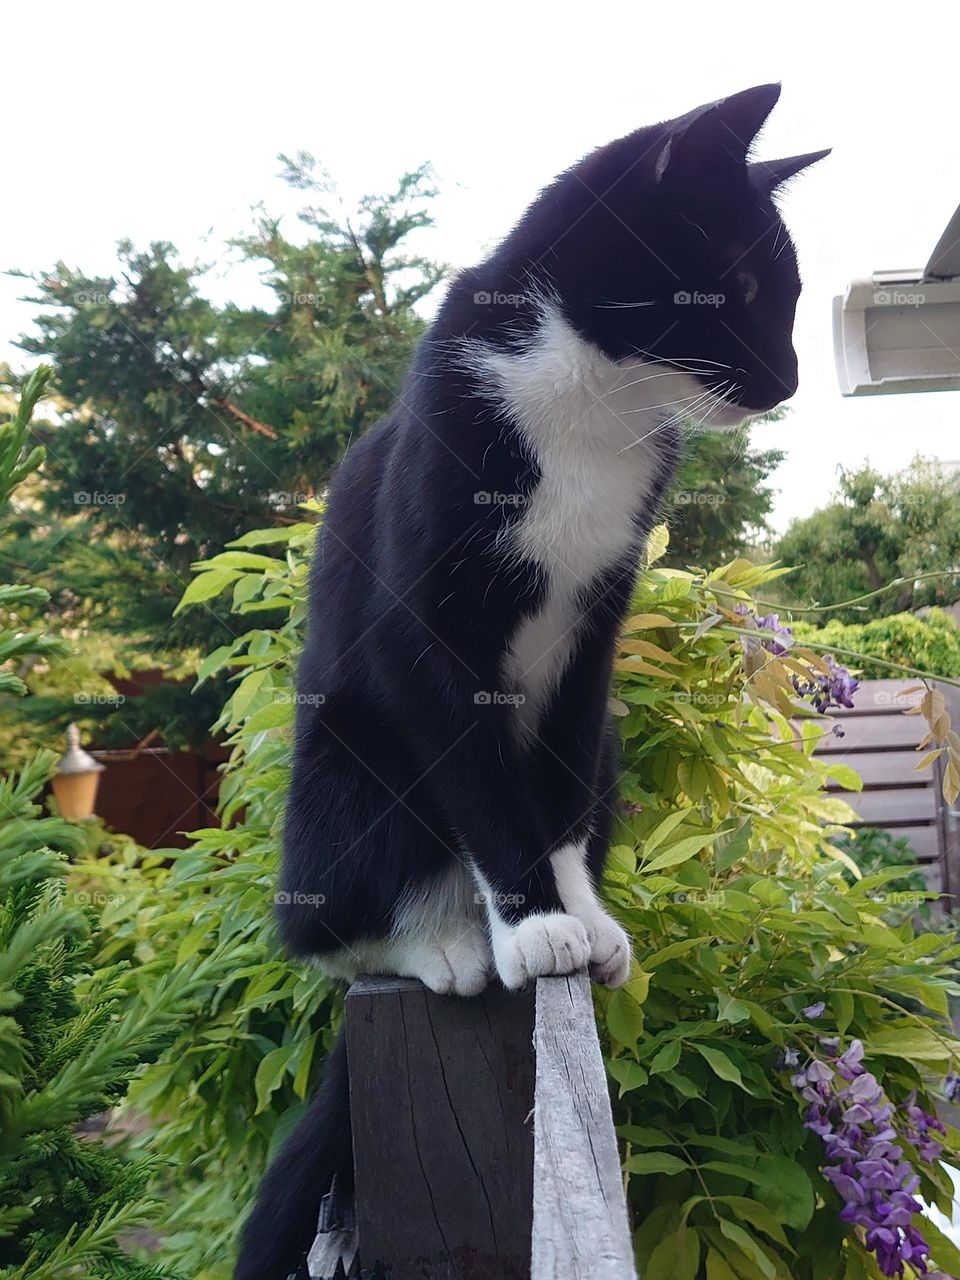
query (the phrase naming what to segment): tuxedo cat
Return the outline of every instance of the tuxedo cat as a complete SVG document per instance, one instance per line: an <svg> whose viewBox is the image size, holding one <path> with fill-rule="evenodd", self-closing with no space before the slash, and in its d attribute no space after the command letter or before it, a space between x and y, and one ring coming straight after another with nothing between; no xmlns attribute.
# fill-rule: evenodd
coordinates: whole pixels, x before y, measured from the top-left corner
<svg viewBox="0 0 960 1280"><path fill-rule="evenodd" d="M793 245L773 200L779 185L827 152L762 163L749 161L750 145L779 97L779 87L763 85L631 134L593 152L550 184L486 261L455 278L415 357L393 412L350 450L333 484L312 569L310 618L300 669L294 767L287 811L278 917L286 946L346 980L364 971L414 976L436 992L473 996L493 978L514 990L536 977L587 968L595 980L616 987L630 974L630 942L596 896L616 804L617 756L607 705L617 631L628 607L639 559L679 460L684 425L728 429L792 396L798 380L791 333L800 285ZM238 1278L282 1280L314 1236L318 1200L334 1171L351 1180L342 1042L311 1112L271 1168L245 1234Z"/></svg>

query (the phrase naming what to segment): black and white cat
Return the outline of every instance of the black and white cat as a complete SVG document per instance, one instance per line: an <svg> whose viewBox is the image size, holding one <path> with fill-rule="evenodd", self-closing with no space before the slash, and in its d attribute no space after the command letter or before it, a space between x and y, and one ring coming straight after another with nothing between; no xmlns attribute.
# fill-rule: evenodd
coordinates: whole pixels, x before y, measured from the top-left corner
<svg viewBox="0 0 960 1280"><path fill-rule="evenodd" d="M536 977L587 968L596 980L615 987L629 976L630 942L596 897L615 808L617 757L607 704L617 630L627 610L638 560L680 456L683 424L728 429L792 396L798 380L791 333L800 286L793 244L772 199L779 185L827 152L764 163L749 162L748 151L780 92L763 85L631 134L593 152L546 188L488 260L455 279L417 352L393 413L351 449L332 488L313 568L308 635L300 668L294 770L288 803L278 915L286 946L346 980L363 971L415 976L436 992L473 996L494 977L512 989ZM238 1278L282 1280L313 1236L318 1200L334 1172L351 1179L342 1044L312 1109L270 1170L245 1234Z"/></svg>

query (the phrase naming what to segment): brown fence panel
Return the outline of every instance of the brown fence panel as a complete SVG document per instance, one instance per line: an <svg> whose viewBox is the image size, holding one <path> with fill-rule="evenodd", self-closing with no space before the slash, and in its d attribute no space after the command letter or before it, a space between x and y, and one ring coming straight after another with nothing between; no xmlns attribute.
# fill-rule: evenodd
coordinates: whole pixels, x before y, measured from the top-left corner
<svg viewBox="0 0 960 1280"><path fill-rule="evenodd" d="M855 707L835 714L843 736L825 735L817 754L855 769L865 783L861 792L848 792L832 781L829 790L843 797L858 815L853 827L878 826L909 842L925 872L931 888L948 895L960 892L960 868L957 864L959 817L951 819L942 798L940 769L937 764L918 770L916 766L926 753L916 750L928 729L924 717L903 713L920 702L917 680L876 680L862 682L855 696ZM960 724L960 691L942 686L956 722Z"/></svg>
<svg viewBox="0 0 960 1280"><path fill-rule="evenodd" d="M216 758L226 754L215 746L212 752L171 752L164 748L149 748L138 751L97 750L92 753L105 767L100 779L96 811L110 829L128 835L147 848L186 847L189 843L185 833L200 827L218 825L215 809L219 781Z"/></svg>

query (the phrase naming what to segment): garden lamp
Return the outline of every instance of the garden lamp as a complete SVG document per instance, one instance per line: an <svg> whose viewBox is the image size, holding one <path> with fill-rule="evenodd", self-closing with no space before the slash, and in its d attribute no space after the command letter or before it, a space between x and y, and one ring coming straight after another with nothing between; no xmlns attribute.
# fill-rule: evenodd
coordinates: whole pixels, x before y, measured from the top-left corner
<svg viewBox="0 0 960 1280"><path fill-rule="evenodd" d="M87 819L93 815L100 774L105 767L81 747L78 726L72 722L67 729L67 750L60 760L52 781L53 790L61 815L68 820L77 821Z"/></svg>

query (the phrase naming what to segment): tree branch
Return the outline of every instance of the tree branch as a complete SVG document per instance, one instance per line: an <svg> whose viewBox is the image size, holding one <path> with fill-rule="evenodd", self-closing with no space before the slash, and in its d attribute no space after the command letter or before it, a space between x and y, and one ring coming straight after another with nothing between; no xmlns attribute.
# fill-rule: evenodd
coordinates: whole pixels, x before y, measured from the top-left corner
<svg viewBox="0 0 960 1280"><path fill-rule="evenodd" d="M223 398L216 398L211 402L229 413L244 425L258 433L270 439L275 440L279 438L277 431L268 425L261 422L246 413L233 403Z"/></svg>

